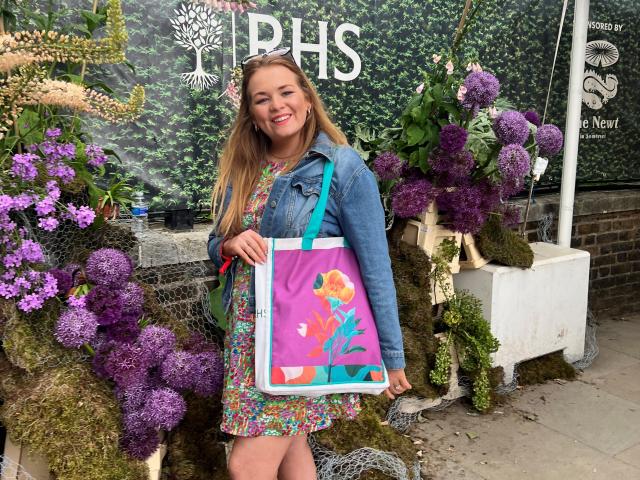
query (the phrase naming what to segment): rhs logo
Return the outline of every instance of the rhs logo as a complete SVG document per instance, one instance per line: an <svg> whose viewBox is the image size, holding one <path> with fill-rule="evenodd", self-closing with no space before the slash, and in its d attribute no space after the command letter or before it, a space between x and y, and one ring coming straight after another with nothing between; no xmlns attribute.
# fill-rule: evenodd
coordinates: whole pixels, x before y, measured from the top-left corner
<svg viewBox="0 0 640 480"><path fill-rule="evenodd" d="M194 50L196 54L196 70L181 75L181 81L193 89L204 90L212 87L220 81L218 76L204 71L202 57L204 53L212 51L222 51L222 38L223 28L217 12L206 4L182 3L175 11L175 18L169 19L174 29L174 37L178 45L188 50ZM291 17L291 47L293 57L300 66L302 52L308 52L317 55L318 67L318 79L328 79L328 21L317 21L318 43L307 43L302 41L302 18ZM270 15L255 13L248 13L248 25L249 55L276 48L281 44L283 37L283 27L278 19ZM335 67L333 71L333 78L340 81L351 81L359 76L361 69L361 59L358 53L348 46L345 40L346 33L360 37L360 27L351 23L345 22L337 26L334 33L334 42L339 51L350 59L352 66L350 71L345 72ZM237 65L236 50L236 19L235 12L231 10L232 46L232 68ZM260 38L260 34L271 29L270 38Z"/></svg>

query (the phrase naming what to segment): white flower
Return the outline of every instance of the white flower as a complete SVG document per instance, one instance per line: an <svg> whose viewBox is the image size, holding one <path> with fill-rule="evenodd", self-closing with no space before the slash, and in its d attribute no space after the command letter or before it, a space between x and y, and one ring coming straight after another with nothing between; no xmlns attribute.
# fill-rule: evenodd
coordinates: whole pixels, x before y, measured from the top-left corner
<svg viewBox="0 0 640 480"><path fill-rule="evenodd" d="M299 323L299 327L297 330L300 336L305 337L306 337L307 331L307 324L305 323Z"/></svg>
<svg viewBox="0 0 640 480"><path fill-rule="evenodd" d="M433 62L437 64L439 63L442 57L440 56L442 55L433 54Z"/></svg>
<svg viewBox="0 0 640 480"><path fill-rule="evenodd" d="M424 88L424 83L422 83L416 88L415 92L419 94L422 93L422 92Z"/></svg>
<svg viewBox="0 0 640 480"><path fill-rule="evenodd" d="M449 60L446 65L447 73L447 75L451 75L453 73L454 67L454 66L451 60Z"/></svg>

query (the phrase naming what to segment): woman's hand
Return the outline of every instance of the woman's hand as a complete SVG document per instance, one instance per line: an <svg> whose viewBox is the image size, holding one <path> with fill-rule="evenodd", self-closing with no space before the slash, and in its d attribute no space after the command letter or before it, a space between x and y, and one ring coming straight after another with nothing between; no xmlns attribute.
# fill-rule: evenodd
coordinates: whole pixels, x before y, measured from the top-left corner
<svg viewBox="0 0 640 480"><path fill-rule="evenodd" d="M246 230L237 235L224 241L222 248L222 255L229 257L237 256L249 265L253 266L257 263L263 264L266 260L267 246L266 241L256 232L252 230Z"/></svg>
<svg viewBox="0 0 640 480"><path fill-rule="evenodd" d="M392 400L396 398L394 397L412 388L405 375L404 369L395 369L387 371L390 385L384 392L387 397Z"/></svg>

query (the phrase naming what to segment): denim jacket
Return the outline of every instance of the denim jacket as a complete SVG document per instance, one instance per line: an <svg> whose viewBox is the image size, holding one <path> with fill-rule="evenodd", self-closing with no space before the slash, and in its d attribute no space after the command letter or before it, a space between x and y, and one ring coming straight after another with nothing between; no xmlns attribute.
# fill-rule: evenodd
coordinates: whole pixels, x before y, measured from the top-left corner
<svg viewBox="0 0 640 480"><path fill-rule="evenodd" d="M376 180L355 150L347 146L334 145L325 133L321 132L312 146L293 170L276 177L266 204L259 232L262 237L279 238L302 237L306 229L320 194L324 162L328 160L335 162L328 201L319 237L345 237L357 256L363 280L376 322L383 360L387 369L396 369L405 367L402 336L399 322L395 288L393 280L385 231L385 221ZM219 269L223 263L220 253L220 247L223 239L214 228L209 237L208 254ZM225 312L229 309L235 273L239 259L235 259L227 272L227 281L223 295ZM255 308L253 274L249 303L250 310ZM228 205L231 195L231 186L225 193L224 206Z"/></svg>

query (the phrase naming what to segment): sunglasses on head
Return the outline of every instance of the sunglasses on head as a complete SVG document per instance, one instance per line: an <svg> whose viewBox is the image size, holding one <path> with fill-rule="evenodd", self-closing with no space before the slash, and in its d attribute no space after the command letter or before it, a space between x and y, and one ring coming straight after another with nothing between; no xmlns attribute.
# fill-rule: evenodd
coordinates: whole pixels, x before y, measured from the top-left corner
<svg viewBox="0 0 640 480"><path fill-rule="evenodd" d="M282 48L277 48L264 53L255 54L244 57L241 61L241 65L243 69L250 62L257 58L264 58L272 56L283 56L281 57L289 56L291 60L294 64L296 63L291 51L291 48L287 47Z"/></svg>

